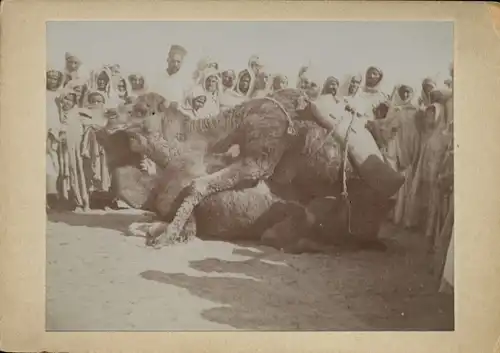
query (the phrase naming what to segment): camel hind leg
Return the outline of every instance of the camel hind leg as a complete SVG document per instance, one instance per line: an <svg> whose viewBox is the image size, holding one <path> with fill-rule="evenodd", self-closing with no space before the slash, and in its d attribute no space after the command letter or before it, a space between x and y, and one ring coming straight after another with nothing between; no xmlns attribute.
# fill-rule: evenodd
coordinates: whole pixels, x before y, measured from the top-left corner
<svg viewBox="0 0 500 353"><path fill-rule="evenodd" d="M194 179L190 185L186 189L185 196L180 206L177 210L173 221L167 226L165 231L157 237L153 245L158 248L168 244L186 241L181 233L187 221L192 214L195 207L205 198L216 193L232 189L241 188L247 188L255 185L258 181L269 177L270 171L274 168L269 168L269 164L263 163L259 163L252 159L243 159L217 172Z"/></svg>

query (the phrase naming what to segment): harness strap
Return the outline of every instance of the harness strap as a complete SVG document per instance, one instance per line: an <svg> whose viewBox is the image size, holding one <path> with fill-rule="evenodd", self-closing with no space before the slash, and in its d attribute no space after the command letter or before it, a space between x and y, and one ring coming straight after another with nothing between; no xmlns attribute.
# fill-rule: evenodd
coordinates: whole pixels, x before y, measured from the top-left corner
<svg viewBox="0 0 500 353"><path fill-rule="evenodd" d="M353 123L355 119L354 114L353 114L349 125L347 129L346 134L344 141L344 150L342 156L342 189L341 194L343 199L346 204L347 208L347 225L349 234L352 234L351 227L351 203L348 196L347 181L347 171L348 149L348 144L349 138Z"/></svg>
<svg viewBox="0 0 500 353"><path fill-rule="evenodd" d="M344 149L342 159L342 189L341 194L344 201L346 202L348 215L347 223L348 229L349 234L352 234L351 227L351 204L348 196L347 183L347 171L348 149L348 142L353 123L355 119L354 114L352 114L350 123L348 127L344 141ZM288 135L296 135L297 133L292 120L290 116L281 103L271 97L267 96L262 98L272 101L281 109L285 115L288 121L289 125L287 131ZM338 124L337 126L329 132L324 140L316 152L317 153L323 146L329 136L334 133Z"/></svg>
<svg viewBox="0 0 500 353"><path fill-rule="evenodd" d="M342 152L341 167L341 180L342 184L341 191L341 195L347 207L347 217L348 215L347 223L348 231L352 236L351 225L351 204L348 196L347 179L347 172L348 150L348 145L350 133L353 129L352 128L355 118L354 114L352 114L350 123L347 129L344 141L344 148ZM323 140L320 145L313 154L318 153L324 145L330 136L335 133L340 123L339 121L334 127L331 131L329 131ZM332 118L334 117L330 115Z"/></svg>
<svg viewBox="0 0 500 353"><path fill-rule="evenodd" d="M285 115L288 122L287 134L295 136L296 134L297 136L297 132L294 126L294 124L290 116L282 104L273 98L268 96L266 96L261 98L271 101L277 105L283 112Z"/></svg>

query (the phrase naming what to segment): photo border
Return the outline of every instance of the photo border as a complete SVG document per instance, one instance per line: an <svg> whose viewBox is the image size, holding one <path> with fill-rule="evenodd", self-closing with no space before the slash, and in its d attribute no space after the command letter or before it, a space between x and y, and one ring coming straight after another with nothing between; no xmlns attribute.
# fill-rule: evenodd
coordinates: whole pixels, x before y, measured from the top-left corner
<svg viewBox="0 0 500 353"><path fill-rule="evenodd" d="M498 173L494 163L499 160L500 105L497 99L500 86L500 39L493 28L490 5L483 3L434 2L369 2L189 1L145 1L140 3L129 1L94 1L90 2L35 0L2 3L1 54L0 152L3 163L0 212L1 218L0 275L3 286L0 290L0 346L3 351L137 351L164 350L190 352L277 352L406 352L499 352L500 317L497 313L500 305L500 255L499 219L500 201L495 187L498 182ZM367 21L420 20L453 21L455 46L454 108L455 130L455 265L455 332L153 332L45 332L45 238L41 229L46 229L44 164L45 122L43 117L45 109L45 51L45 20L65 20L303 20L354 20Z"/></svg>

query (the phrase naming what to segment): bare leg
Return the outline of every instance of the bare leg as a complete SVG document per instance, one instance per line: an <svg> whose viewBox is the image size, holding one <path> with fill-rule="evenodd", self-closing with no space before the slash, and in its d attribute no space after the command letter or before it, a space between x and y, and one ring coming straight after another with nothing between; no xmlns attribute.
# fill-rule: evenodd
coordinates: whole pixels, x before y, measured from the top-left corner
<svg viewBox="0 0 500 353"><path fill-rule="evenodd" d="M194 209L203 199L213 194L240 186L246 182L254 182L267 177L268 169L266 163L257 163L252 159L248 159L237 162L215 173L204 176L194 179L187 190L187 194L176 213L172 223L169 224L166 229L157 239L155 246L158 247L174 242L183 242L181 233L187 220L191 216Z"/></svg>

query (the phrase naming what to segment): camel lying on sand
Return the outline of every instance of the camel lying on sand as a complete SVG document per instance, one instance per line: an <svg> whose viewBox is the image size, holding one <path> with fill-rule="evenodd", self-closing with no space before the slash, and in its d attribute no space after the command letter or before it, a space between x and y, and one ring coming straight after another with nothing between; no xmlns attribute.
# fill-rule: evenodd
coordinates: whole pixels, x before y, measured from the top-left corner
<svg viewBox="0 0 500 353"><path fill-rule="evenodd" d="M370 237L370 243L358 237L344 237L345 212L340 210L334 198L315 197L321 190L320 179L316 179L318 183L309 183L310 187L300 187L303 200L313 199L312 204L329 204L327 208L315 218L308 217L311 211L294 202L286 201L274 195L265 182L259 182L257 186L236 190L225 191L211 196L203 200L183 229L182 236L186 239L196 236L203 239L213 239L230 241L250 240L290 252L296 253L327 250L324 244L350 245L356 248L373 248L375 237ZM132 207L157 213L159 221L154 221L130 224L129 234L148 237L159 228L163 228L173 217L177 198L185 186L197 177L224 167L224 162L217 158L203 157L203 146L188 146L175 140L168 142L158 136L153 136L137 131L117 131L109 135L98 133L109 155L115 190L120 198ZM159 166L157 175L149 175L138 168L143 152ZM296 161L300 171L293 179L293 183L307 177L303 170L303 162L312 162L311 158ZM358 227L367 224L366 217L371 215L364 215L365 219L357 219L355 223ZM332 163L314 163L317 167L330 168ZM311 131L317 132L322 130L310 130L308 141L316 141ZM364 193L364 189L354 184L354 189ZM317 237L316 229L321 229L323 237ZM319 157L324 162L332 161Z"/></svg>
<svg viewBox="0 0 500 353"><path fill-rule="evenodd" d="M97 133L109 157L110 168L113 178L115 193L125 202L132 207L153 212L158 215L159 221L132 224L129 229L131 234L147 236L151 232L166 225L174 216L176 199L183 189L191 183L195 178L207 175L207 171L219 170L225 165L223 160L205 157L203 148L199 146L187 145L175 140L165 141L161 136L151 135L135 130L119 130L110 134L103 130ZM213 195L204 199L187 222L182 234L185 239L195 236L206 239L233 240L259 240L262 233L273 224L300 211L297 204L284 201L272 194L264 181L256 185L239 190L230 190ZM157 175L150 175L138 167L144 154L158 165Z"/></svg>
<svg viewBox="0 0 500 353"><path fill-rule="evenodd" d="M240 155L229 165L215 172L194 178L181 194L182 198L171 223L163 224L155 230L155 246L160 247L166 244L186 241L181 233L196 207L207 198L232 189L243 188L265 181L275 185L273 192L291 182L291 189L299 194L320 188L313 196L340 196L342 188L340 146L324 128L331 126L321 124L324 120L302 91L295 89L285 89L273 93L268 97L251 100L222 113L213 118L190 121L167 109L163 111L164 118L158 119L160 128L167 134L172 130L186 140L206 138L209 153L217 153L226 151L228 147L236 144L240 145ZM385 215L381 216L379 210L385 210L390 202L389 198L398 191L404 181L403 177L395 172L381 159L369 157L363 165L355 167L357 172L371 170L375 173L385 173L384 177L377 180L385 180L380 187L372 182L361 182L360 199L369 200L368 205L361 208L365 214L370 214L377 220L363 230L367 233L376 234ZM309 169L299 167L299 159ZM144 106L149 107L140 97L138 101ZM277 191L279 196L283 195L282 191ZM319 135L320 140L314 143Z"/></svg>

